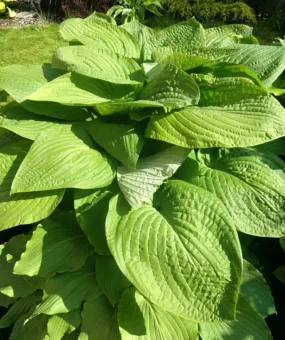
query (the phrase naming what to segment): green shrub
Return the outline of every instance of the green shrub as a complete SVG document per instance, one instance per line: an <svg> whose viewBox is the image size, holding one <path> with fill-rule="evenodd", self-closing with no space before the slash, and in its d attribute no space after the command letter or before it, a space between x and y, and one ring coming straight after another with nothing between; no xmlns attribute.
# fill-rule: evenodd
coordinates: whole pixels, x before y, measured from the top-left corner
<svg viewBox="0 0 285 340"><path fill-rule="evenodd" d="M252 9L248 5L241 1L237 2L228 1L227 3L213 0L198 1L178 0L167 0L166 5L168 8L169 12L179 16L182 18L189 18L193 16L199 20L205 22L213 21L228 22L248 22L255 23L255 16Z"/></svg>
<svg viewBox="0 0 285 340"><path fill-rule="evenodd" d="M250 253L248 238L285 237L285 182L284 163L278 154L284 154L285 108L270 93L278 88L281 96L285 65L285 49L280 46L260 46L252 36L252 28L245 25L230 25L204 29L194 18L157 32L137 22L117 26L112 17L95 13L86 19L70 19L62 23L60 30L62 37L71 44L57 49L51 65L11 65L0 69L0 88L13 99L0 110L0 239L7 241L0 245L0 305L8 308L0 320L0 328L14 327L9 340L85 339L104 340L150 339L155 340L209 340L226 338L268 340L271 336L265 318L276 312L269 286L259 270L259 264Z"/></svg>

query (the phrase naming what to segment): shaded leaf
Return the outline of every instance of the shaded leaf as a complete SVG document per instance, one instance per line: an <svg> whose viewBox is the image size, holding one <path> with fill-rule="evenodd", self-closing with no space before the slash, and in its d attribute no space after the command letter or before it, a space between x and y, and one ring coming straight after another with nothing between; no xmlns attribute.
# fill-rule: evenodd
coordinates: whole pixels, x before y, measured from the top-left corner
<svg viewBox="0 0 285 340"><path fill-rule="evenodd" d="M272 339L269 329L266 323L263 319L250 305L242 296L239 296L239 300L237 306L236 321L224 323L199 324L200 334L203 340L238 340L242 339L247 340L255 339L262 340L267 340Z"/></svg>
<svg viewBox="0 0 285 340"><path fill-rule="evenodd" d="M119 330L118 328L116 310L111 306L106 297L102 295L96 299L89 301L85 302L83 309L82 316L82 321L81 332L77 340L90 340L94 339L107 340L120 340Z"/></svg>
<svg viewBox="0 0 285 340"><path fill-rule="evenodd" d="M68 213L61 213L53 216L47 219L37 226L26 246L25 250L22 254L20 260L15 264L14 273L22 275L48 277L60 272L70 271L74 271L83 266L87 257L93 252L90 244L78 225L73 211Z"/></svg>
<svg viewBox="0 0 285 340"><path fill-rule="evenodd" d="M122 340L133 340L137 339L146 340L171 340L175 339L180 340L198 340L198 328L197 324L186 319L180 318L165 311L149 301L134 288L131 288L124 292L119 303L118 314L118 318Z"/></svg>
<svg viewBox="0 0 285 340"><path fill-rule="evenodd" d="M248 262L245 259L243 262L243 271L240 289L240 293L263 318L265 318L270 315L276 312L272 295L269 287L266 281L260 272L255 268Z"/></svg>
<svg viewBox="0 0 285 340"><path fill-rule="evenodd" d="M113 257L111 256L98 256L96 263L96 275L98 283L102 291L106 296L110 302L113 306L117 303L121 295L125 290L131 286L131 284L123 274L120 270Z"/></svg>
<svg viewBox="0 0 285 340"><path fill-rule="evenodd" d="M136 130L135 126L130 125L126 124L115 124L107 123L99 119L95 119L90 126L88 130L95 142L105 149L107 152L129 168L136 168L136 164L143 146L144 142L144 137Z"/></svg>
<svg viewBox="0 0 285 340"><path fill-rule="evenodd" d="M43 191L38 192L15 194L11 194L11 190L12 182L21 163L29 149L30 143L26 141L20 141L17 143L0 149L0 230L4 230L23 224L28 224L40 221L50 215L55 209L62 199L64 192L63 190L55 190L47 192Z"/></svg>
<svg viewBox="0 0 285 340"><path fill-rule="evenodd" d="M17 260L19 260L21 254L25 249L26 244L30 236L24 235L18 235L9 240L9 242L4 245L0 245L0 269L1 273L0 282L0 293L4 294L8 296L17 298L26 296L32 293L42 286L43 281L38 278L31 278L27 276L23 276L14 274L13 271L14 265Z"/></svg>
<svg viewBox="0 0 285 340"><path fill-rule="evenodd" d="M77 271L69 273L58 274L55 276L48 279L44 288L44 298L42 303L38 305L33 315L44 314L53 315L61 313L67 313L79 308L84 301L86 301L97 298L101 293L96 281L95 270L95 264L92 256L87 261L83 267Z"/></svg>
<svg viewBox="0 0 285 340"><path fill-rule="evenodd" d="M22 315L27 313L40 302L42 297L42 293L40 291L36 291L36 292L32 294L18 300L15 303L2 317L0 320L0 328L6 328L10 326L16 322Z"/></svg>

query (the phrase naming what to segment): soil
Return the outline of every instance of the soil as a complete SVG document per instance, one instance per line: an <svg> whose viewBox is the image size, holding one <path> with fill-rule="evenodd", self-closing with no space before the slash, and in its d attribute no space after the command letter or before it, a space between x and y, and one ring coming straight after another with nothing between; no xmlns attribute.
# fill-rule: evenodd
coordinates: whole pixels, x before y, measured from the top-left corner
<svg viewBox="0 0 285 340"><path fill-rule="evenodd" d="M34 12L19 12L16 17L12 19L3 17L4 18L0 18L0 28L1 28L22 27L30 25L36 25L41 23L42 19Z"/></svg>

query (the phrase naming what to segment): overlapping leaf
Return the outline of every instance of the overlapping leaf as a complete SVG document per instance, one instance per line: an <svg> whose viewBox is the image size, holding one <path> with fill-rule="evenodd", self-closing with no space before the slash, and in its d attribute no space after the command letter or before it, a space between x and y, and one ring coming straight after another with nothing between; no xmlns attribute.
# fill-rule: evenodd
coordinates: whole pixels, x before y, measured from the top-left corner
<svg viewBox="0 0 285 340"><path fill-rule="evenodd" d="M261 273L248 262L245 259L243 262L243 271L241 285L240 289L240 293L260 315L264 318L274 313L275 313L275 309L274 302L270 289L266 281L263 277Z"/></svg>
<svg viewBox="0 0 285 340"><path fill-rule="evenodd" d="M30 143L25 141L21 141L16 144L0 149L0 230L8 229L23 224L28 224L40 221L50 215L61 201L63 196L64 191L62 190L43 191L27 193L11 194L11 186L17 171L29 148Z"/></svg>
<svg viewBox="0 0 285 340"><path fill-rule="evenodd" d="M7 295L9 297L13 297L17 298L26 296L32 293L38 289L42 287L43 280L36 278L30 278L27 276L14 274L13 271L14 265L17 260L19 260L21 254L24 250L26 244L29 237L26 235L18 235L9 240L9 241L5 246L3 245L0 246L0 268L1 272L0 283L0 293Z"/></svg>
<svg viewBox="0 0 285 340"><path fill-rule="evenodd" d="M13 182L12 188L12 192L30 192L46 190L51 190L71 187L84 189L95 188L100 188L108 185L112 182L114 175L113 169L107 157L96 150L92 148L93 144L91 139L87 133L85 124L64 125L54 126L42 132L35 141L32 146L21 165Z"/></svg>
<svg viewBox="0 0 285 340"><path fill-rule="evenodd" d="M40 302L42 297L42 293L39 291L37 291L32 294L22 298L16 301L14 305L8 310L6 314L4 314L0 320L0 328L6 328L10 326L16 322L22 315L28 313L34 306Z"/></svg>
<svg viewBox="0 0 285 340"><path fill-rule="evenodd" d="M230 150L206 150L195 155L193 154L187 159L178 173L178 177L207 190L218 196L222 201L233 219L236 226L239 230L252 235L277 237L285 234L284 214L285 184L284 164L278 157L272 154L260 153L254 150L237 148Z"/></svg>
<svg viewBox="0 0 285 340"><path fill-rule="evenodd" d="M103 340L120 340L120 336L117 321L117 314L115 309L111 305L108 301L107 298L102 295L95 299L88 301L84 304L82 315L82 323L81 332L78 338L78 340L98 339Z"/></svg>
<svg viewBox="0 0 285 340"><path fill-rule="evenodd" d="M97 298L101 293L96 281L95 272L95 264L92 257L87 260L85 265L79 270L74 272L59 274L47 280L44 289L44 297L43 302L38 305L33 314L33 316L40 314L54 315L61 313L67 313L79 308L84 301L91 300Z"/></svg>
<svg viewBox="0 0 285 340"><path fill-rule="evenodd" d="M131 286L131 284L122 273L118 267L113 257L111 256L99 256L96 261L96 275L98 284L102 291L108 299L110 303L114 306L119 300L122 294L125 290Z"/></svg>
<svg viewBox="0 0 285 340"><path fill-rule="evenodd" d="M85 45L90 45L97 49L104 49L123 56L133 58L140 58L140 52L141 54L139 43L125 30L110 23L94 20L70 19L63 22L60 27L60 32L63 38L69 41L76 40Z"/></svg>
<svg viewBox="0 0 285 340"><path fill-rule="evenodd" d="M175 315L194 320L212 321L217 320L232 320L235 316L236 301L241 271L241 256L236 232L231 220L224 207L212 194L207 195L206 191L181 181L170 181L155 194L154 201L154 206L144 205L140 208L131 210L121 195L115 196L111 201L106 223L106 229L108 244L113 255L119 267L123 273L144 296L163 309Z"/></svg>
<svg viewBox="0 0 285 340"><path fill-rule="evenodd" d="M121 84L144 83L144 76L140 67L133 59L124 57L105 50L97 50L90 46L70 46L68 47L63 47L58 49L55 54L53 60L53 67L64 69L97 79L101 79L110 82Z"/></svg>
<svg viewBox="0 0 285 340"><path fill-rule="evenodd" d="M236 64L241 64L250 68L254 72L255 72L262 82L265 87L269 88L285 69L285 63L284 59L285 53L285 47L251 45L238 45L226 48L216 48L208 47L208 48L190 45L180 45L162 48L158 49L154 54L154 60L160 60L175 53L184 54L190 56L196 56L212 60Z"/></svg>
<svg viewBox="0 0 285 340"><path fill-rule="evenodd" d="M199 324L200 333L202 340L229 340L252 339L256 339L265 340L272 339L270 332L266 323L263 319L250 305L242 296L239 296L239 299L237 307L236 321L225 323Z"/></svg>
<svg viewBox="0 0 285 340"><path fill-rule="evenodd" d="M122 100L125 98L129 98L133 99L142 86L141 84L114 84L101 80L95 80L92 78L77 74L72 74L69 73L57 78L41 87L27 98L32 101L40 101L55 102L60 104L76 106L93 106L97 104L109 102L115 100Z"/></svg>
<svg viewBox="0 0 285 340"><path fill-rule="evenodd" d="M99 119L93 121L88 130L93 139L111 155L122 163L130 168L135 169L141 151L144 144L144 138L142 134L133 126L129 124L117 124L107 123Z"/></svg>
<svg viewBox="0 0 285 340"><path fill-rule="evenodd" d="M74 192L74 206L78 222L84 233L96 252L101 255L109 255L110 253L107 243L105 232L105 221L108 210L109 201L113 194L113 189L109 187L101 189L96 189L84 190L76 189Z"/></svg>
<svg viewBox="0 0 285 340"><path fill-rule="evenodd" d="M22 65L13 65L0 68L0 87L8 93L12 97L18 102L22 102L29 96L39 88L56 77L60 76L63 72L60 70L53 69L49 66L45 65L32 65L28 66Z"/></svg>
<svg viewBox="0 0 285 340"><path fill-rule="evenodd" d="M47 339L52 340L60 340L64 338L64 336L70 334L81 325L80 309L76 309L68 313L54 315L50 318L49 319L47 325L47 331L49 338Z"/></svg>
<svg viewBox="0 0 285 340"><path fill-rule="evenodd" d="M173 65L166 65L161 71L158 75L152 78L150 83L145 86L143 90L140 94L140 99L145 100L155 101L174 108L181 108L190 105L194 105L198 104L200 96L199 88L193 78Z"/></svg>
<svg viewBox="0 0 285 340"><path fill-rule="evenodd" d="M245 79L237 78L225 78L200 88L201 92L200 107L190 106L181 110L170 113L162 113L158 115L152 116L145 133L146 137L160 140L183 147L195 148L216 147L226 147L249 146L260 144L280 137L285 135L285 123L284 125L285 110L279 102L271 96L267 94L261 89Z"/></svg>
<svg viewBox="0 0 285 340"><path fill-rule="evenodd" d="M46 220L36 228L26 246L26 248L19 261L15 264L14 271L17 274L22 275L48 277L61 272L70 271L74 271L82 267L86 259L92 252L91 246L76 221L75 215L71 212L58 214Z"/></svg>
<svg viewBox="0 0 285 340"><path fill-rule="evenodd" d="M137 165L136 170L132 170L126 167L119 167L118 170L117 177L119 186L128 203L133 207L138 207L144 203L150 201L154 193L155 193L165 180L172 176L187 156L189 151L190 150L178 147L171 147L161 152L141 159L140 159Z"/></svg>
<svg viewBox="0 0 285 340"><path fill-rule="evenodd" d="M54 124L57 124L47 117L43 117L34 114L26 110L22 107L13 103L11 103L0 110L0 125L4 128L13 132L20 136L28 139L35 140L40 133Z"/></svg>
<svg viewBox="0 0 285 340"><path fill-rule="evenodd" d="M171 314L153 304L137 291L133 288L124 292L119 302L118 317L122 340L150 340L154 339L159 340L170 340L174 339L181 340L198 340L198 327L196 323L190 321Z"/></svg>

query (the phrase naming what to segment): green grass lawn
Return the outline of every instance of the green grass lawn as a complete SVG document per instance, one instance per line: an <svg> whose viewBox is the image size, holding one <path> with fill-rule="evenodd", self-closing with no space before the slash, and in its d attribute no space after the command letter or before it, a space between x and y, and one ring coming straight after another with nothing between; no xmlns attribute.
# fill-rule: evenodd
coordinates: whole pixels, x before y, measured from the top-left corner
<svg viewBox="0 0 285 340"><path fill-rule="evenodd" d="M65 45L65 43L61 38L58 32L58 24L47 24L49 25L37 26L30 26L22 28L18 28L0 29L0 67L12 64L21 64L38 63L51 62L51 58L54 52L57 47Z"/></svg>

